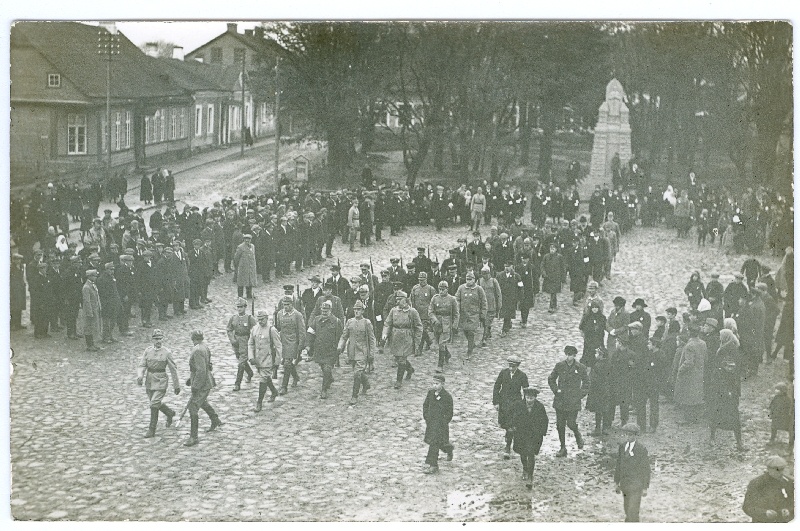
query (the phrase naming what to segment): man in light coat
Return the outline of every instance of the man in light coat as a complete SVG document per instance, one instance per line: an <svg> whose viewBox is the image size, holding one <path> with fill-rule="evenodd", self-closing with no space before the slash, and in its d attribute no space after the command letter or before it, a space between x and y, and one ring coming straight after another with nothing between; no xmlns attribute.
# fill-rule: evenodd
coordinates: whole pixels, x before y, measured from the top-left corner
<svg viewBox="0 0 800 531"><path fill-rule="evenodd" d="M432 297L427 314L430 319L433 332L438 351L438 361L437 365L440 370L443 369L444 364L449 361L450 356L448 345L452 339L453 331L459 323L459 307L455 297L448 293L448 282L443 280L438 283L438 293Z"/></svg>
<svg viewBox="0 0 800 531"><path fill-rule="evenodd" d="M257 323L251 330L248 342L248 356L250 364L255 367L260 377L258 397L254 411L259 413L262 409L262 404L268 388L271 392L269 402L274 402L278 393L274 385L272 378L273 373L277 368L282 356L282 346L280 334L276 328L269 324L269 313L265 310L260 308L257 312Z"/></svg>
<svg viewBox="0 0 800 531"><path fill-rule="evenodd" d="M354 303L353 310L354 316L346 322L337 350L342 354L346 349L348 362L354 368L352 397L349 405L356 405L359 393L363 388L363 395L371 388L366 373L366 369L374 357L377 346L372 323L363 316L365 307L360 299Z"/></svg>
<svg viewBox="0 0 800 531"><path fill-rule="evenodd" d="M252 289L257 283L255 248L252 243L252 234L246 233L242 235L243 241L236 249L233 260L234 268L234 279L237 285L237 289L238 297L243 297L246 288L247 299L252 298Z"/></svg>
<svg viewBox="0 0 800 531"><path fill-rule="evenodd" d="M189 362L190 368L190 378L186 383L191 389L191 397L188 404L188 408L190 415L190 437L183 445L189 447L198 445L199 409L203 409L211 420L211 425L206 431L211 432L223 424L212 406L208 403L207 398L214 385L214 380L211 372L212 368L210 351L203 341L205 336L202 331L196 330L191 333L191 339L193 343ZM168 422L172 418L168 416Z"/></svg>
<svg viewBox="0 0 800 531"><path fill-rule="evenodd" d="M95 269L90 269L86 271L86 281L82 289L82 305L84 325L84 336L88 352L96 352L100 350L94 343L94 337L100 337L102 330L101 303L98 290L95 283L98 277L98 271Z"/></svg>
<svg viewBox="0 0 800 531"><path fill-rule="evenodd" d="M475 275L472 271L468 271L466 275L466 283L459 286L455 296L459 307L459 329L463 331L468 343L466 357L466 361L469 361L474 349L475 333L482 325L485 322L487 313L487 301L485 292L476 282Z"/></svg>

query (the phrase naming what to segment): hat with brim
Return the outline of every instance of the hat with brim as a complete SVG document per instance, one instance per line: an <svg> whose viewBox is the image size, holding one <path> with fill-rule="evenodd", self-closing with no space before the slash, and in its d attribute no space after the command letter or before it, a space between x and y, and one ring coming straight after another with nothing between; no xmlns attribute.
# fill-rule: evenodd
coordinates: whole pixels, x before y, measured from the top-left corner
<svg viewBox="0 0 800 531"><path fill-rule="evenodd" d="M640 430L639 426L635 423L629 422L622 427L622 431L626 432L627 433L639 434Z"/></svg>
<svg viewBox="0 0 800 531"><path fill-rule="evenodd" d="M637 306L638 305L643 307L647 307L647 305L643 299L641 298L637 298L633 303L632 307L633 306Z"/></svg>
<svg viewBox="0 0 800 531"><path fill-rule="evenodd" d="M623 306L626 304L626 300L622 297L620 296L618 296L613 299L613 303L614 305Z"/></svg>
<svg viewBox="0 0 800 531"><path fill-rule="evenodd" d="M530 387L523 389L524 396L528 397L529 396L536 397L540 393L539 389Z"/></svg>
<svg viewBox="0 0 800 531"><path fill-rule="evenodd" d="M510 355L506 360L508 363L517 365L521 364L521 361L519 357L515 355Z"/></svg>

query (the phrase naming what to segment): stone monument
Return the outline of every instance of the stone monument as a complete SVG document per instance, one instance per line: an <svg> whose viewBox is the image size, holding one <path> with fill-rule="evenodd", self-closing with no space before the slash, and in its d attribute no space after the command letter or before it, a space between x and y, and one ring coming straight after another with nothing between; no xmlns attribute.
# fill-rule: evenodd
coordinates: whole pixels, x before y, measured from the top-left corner
<svg viewBox="0 0 800 531"><path fill-rule="evenodd" d="M596 185L604 186L606 183L611 189L612 183L612 161L616 153L623 168L631 158L631 130L629 122L629 108L624 104L625 95L623 87L617 79L613 79L607 84L605 100L599 108L599 118L595 128L589 175L581 184L579 192L582 201L588 201Z"/></svg>

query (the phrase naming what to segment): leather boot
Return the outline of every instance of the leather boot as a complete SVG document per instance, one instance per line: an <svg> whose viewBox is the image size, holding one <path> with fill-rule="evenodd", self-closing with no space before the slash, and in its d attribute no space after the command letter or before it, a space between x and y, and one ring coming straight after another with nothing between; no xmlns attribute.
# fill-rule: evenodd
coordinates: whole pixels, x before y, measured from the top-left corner
<svg viewBox="0 0 800 531"><path fill-rule="evenodd" d="M170 409L166 404L161 404L160 411L164 413L166 417L166 427L170 427L172 423L173 419L175 415L175 411Z"/></svg>
<svg viewBox="0 0 800 531"><path fill-rule="evenodd" d="M189 448L198 444L198 431L199 417L196 415L192 415L190 418L190 436L188 440L183 445Z"/></svg>
<svg viewBox="0 0 800 531"><path fill-rule="evenodd" d="M410 364L410 363L406 362L405 371L405 378L406 380L410 380L415 370Z"/></svg>
<svg viewBox="0 0 800 531"><path fill-rule="evenodd" d="M150 421L148 430L143 438L154 438L158 420L159 412L159 407L150 407Z"/></svg>
<svg viewBox="0 0 800 531"><path fill-rule="evenodd" d="M206 432L210 432L215 431L217 427L222 426L223 424L216 413L210 405L208 405L202 409L209 415L211 422L210 427L206 429Z"/></svg>
<svg viewBox="0 0 800 531"><path fill-rule="evenodd" d="M258 398L256 406L254 410L256 412L260 412L262 409L262 403L268 387L267 382L261 382L259 385L259 389Z"/></svg>

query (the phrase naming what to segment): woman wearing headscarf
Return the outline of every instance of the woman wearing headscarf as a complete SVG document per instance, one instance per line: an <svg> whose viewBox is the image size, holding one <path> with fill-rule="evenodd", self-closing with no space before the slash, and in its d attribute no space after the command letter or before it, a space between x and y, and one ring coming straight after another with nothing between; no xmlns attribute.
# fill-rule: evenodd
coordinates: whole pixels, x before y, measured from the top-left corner
<svg viewBox="0 0 800 531"><path fill-rule="evenodd" d="M739 341L731 330L723 329L720 332L720 346L717 352L715 365L711 382L706 382L713 387L709 395L708 414L710 433L710 442L715 441L716 429L733 430L738 451L744 451L741 435L741 425L739 411L739 400L741 391L739 370L740 364Z"/></svg>

